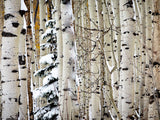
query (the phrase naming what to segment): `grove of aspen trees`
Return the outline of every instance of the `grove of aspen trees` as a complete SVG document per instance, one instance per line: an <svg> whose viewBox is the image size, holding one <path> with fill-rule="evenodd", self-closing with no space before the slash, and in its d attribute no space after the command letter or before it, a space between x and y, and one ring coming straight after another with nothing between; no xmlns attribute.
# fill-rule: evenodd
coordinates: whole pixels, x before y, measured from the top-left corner
<svg viewBox="0 0 160 120"><path fill-rule="evenodd" d="M160 120L160 0L0 0L0 104L0 120Z"/></svg>

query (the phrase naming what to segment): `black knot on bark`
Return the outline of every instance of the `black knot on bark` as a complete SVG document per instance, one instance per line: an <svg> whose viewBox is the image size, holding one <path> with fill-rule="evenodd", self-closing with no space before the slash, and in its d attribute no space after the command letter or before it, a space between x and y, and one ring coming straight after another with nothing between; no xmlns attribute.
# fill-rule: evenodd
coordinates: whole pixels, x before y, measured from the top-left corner
<svg viewBox="0 0 160 120"><path fill-rule="evenodd" d="M160 63L156 61L154 62L153 63L153 67L157 65L160 66Z"/></svg>
<svg viewBox="0 0 160 120"><path fill-rule="evenodd" d="M19 23L17 22L13 22L12 25L13 27L17 28L19 25Z"/></svg>
<svg viewBox="0 0 160 120"><path fill-rule="evenodd" d="M6 20L10 18L12 18L15 17L11 14L5 14L4 17L5 21Z"/></svg>
<svg viewBox="0 0 160 120"><path fill-rule="evenodd" d="M155 90L155 96L156 98L160 98L160 90Z"/></svg>
<svg viewBox="0 0 160 120"><path fill-rule="evenodd" d="M22 10L19 10L19 14L20 14L22 18L23 16L24 15L26 11Z"/></svg>
<svg viewBox="0 0 160 120"><path fill-rule="evenodd" d="M21 31L21 34L25 35L26 33L26 29L23 28Z"/></svg>
<svg viewBox="0 0 160 120"><path fill-rule="evenodd" d="M18 36L12 33L3 31L2 33L2 37L16 37Z"/></svg>
<svg viewBox="0 0 160 120"><path fill-rule="evenodd" d="M132 9L133 5L133 4L132 0L129 0L128 2L123 5L123 6L127 6L127 8L131 7Z"/></svg>
<svg viewBox="0 0 160 120"><path fill-rule="evenodd" d="M70 3L70 0L62 0L63 5L64 4L66 4Z"/></svg>

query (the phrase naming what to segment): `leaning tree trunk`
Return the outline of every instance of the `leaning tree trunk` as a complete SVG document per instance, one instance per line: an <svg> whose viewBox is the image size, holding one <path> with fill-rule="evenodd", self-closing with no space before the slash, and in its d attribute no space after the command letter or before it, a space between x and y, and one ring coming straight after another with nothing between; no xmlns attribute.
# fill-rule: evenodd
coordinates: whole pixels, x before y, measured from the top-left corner
<svg viewBox="0 0 160 120"><path fill-rule="evenodd" d="M120 7L121 25L121 44L122 50L121 54L122 56L121 65L121 69L120 74L122 86L122 97L121 95L122 103L122 119L124 119L124 120L133 118L133 113L134 115L133 108L133 97L134 93L133 88L134 83L133 80L133 50L135 35L134 37L135 27L135 19L132 17L134 17L133 4L132 0L120 0Z"/></svg>
<svg viewBox="0 0 160 120"><path fill-rule="evenodd" d="M5 8L4 23L4 29L2 33L2 58L1 56L2 63L2 82L1 80L2 86L2 119L8 120L7 119L17 120L19 115L19 106L20 90L19 86L18 69L18 47L20 30L19 25L19 21L22 20L21 12L19 12L20 10L20 5L21 1L19 0L8 0L4 1Z"/></svg>
<svg viewBox="0 0 160 120"><path fill-rule="evenodd" d="M68 1L64 1L62 0L61 9L62 28L63 46L63 75L62 79L63 81L62 85L63 93L63 104L62 119L70 120L74 119L74 120L78 119L77 95L76 90L76 82L75 84L76 78L76 59L75 46L74 37L73 22L72 3L70 0Z"/></svg>

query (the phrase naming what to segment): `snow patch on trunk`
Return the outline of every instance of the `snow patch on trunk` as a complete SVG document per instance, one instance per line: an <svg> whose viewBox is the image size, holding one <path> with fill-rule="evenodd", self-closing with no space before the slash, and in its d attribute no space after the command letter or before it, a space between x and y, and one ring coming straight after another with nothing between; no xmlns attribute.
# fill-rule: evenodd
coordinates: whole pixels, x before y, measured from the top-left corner
<svg viewBox="0 0 160 120"><path fill-rule="evenodd" d="M21 9L20 10L28 11L28 10L24 2L24 0L21 0Z"/></svg>

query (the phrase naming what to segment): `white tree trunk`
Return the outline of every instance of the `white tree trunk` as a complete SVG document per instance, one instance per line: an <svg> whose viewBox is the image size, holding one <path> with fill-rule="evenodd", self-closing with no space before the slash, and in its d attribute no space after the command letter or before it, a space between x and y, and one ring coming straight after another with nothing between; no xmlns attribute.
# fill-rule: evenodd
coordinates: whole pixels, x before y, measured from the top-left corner
<svg viewBox="0 0 160 120"><path fill-rule="evenodd" d="M61 18L60 20L61 14L61 9L60 0L55 0L55 8L56 12L55 15L56 25L55 25L57 32L57 51L58 55L57 60L59 64L58 65L58 83L59 87L58 85L59 93L59 99L60 111L60 115L59 113L60 117L62 115L63 107L63 96L62 98L63 94L62 84L63 82L62 76L63 74L63 45L62 38L61 23Z"/></svg>
<svg viewBox="0 0 160 120"><path fill-rule="evenodd" d="M92 84L90 85L91 89L91 97L89 107L89 119L101 119L101 115L100 98L99 87L100 69L100 54L98 38L98 31L93 31L91 30L91 48L93 51L91 53L91 62L90 60L91 68L91 82ZM98 29L98 19L97 15L98 13L96 2L95 0L88 0L88 5L90 20L90 29Z"/></svg>
<svg viewBox="0 0 160 120"><path fill-rule="evenodd" d="M20 88L20 99L19 103L20 101L19 112L20 116L19 119L22 120L27 120L28 113L27 104L27 74L26 59L26 51L25 53L26 48L24 47L26 47L25 43L26 39L26 28L22 26L24 25L22 24L27 24L25 23L22 21L20 22L21 28L21 33L19 39L19 57L18 55L19 61L19 72ZM25 18L24 17L25 22L26 22Z"/></svg>
<svg viewBox="0 0 160 120"><path fill-rule="evenodd" d="M151 88L152 92L149 99L149 110L148 119L151 120L159 120L160 116L160 107L159 109L160 99L159 95L160 93L160 71L159 73L160 69L160 43L159 39L160 35L159 30L160 32L160 16L159 18L160 9L159 11L160 1L158 0L153 0L152 3L153 7L152 12L153 18L152 22L153 20L153 31L152 35L153 35L152 39L153 39L152 45L152 49L153 53L152 52L153 66L153 74L152 76L153 84L151 84Z"/></svg>
<svg viewBox="0 0 160 120"><path fill-rule="evenodd" d="M5 8L5 14L4 19L5 17L4 26L5 26L3 31L2 34L2 58L1 56L2 64L2 82L2 107L2 119L6 120L7 119L17 120L19 115L19 106L20 90L19 86L18 69L18 47L20 30L19 26L19 22L22 18L19 13L21 0L6 0L5 2L4 0Z"/></svg>
<svg viewBox="0 0 160 120"><path fill-rule="evenodd" d="M76 58L75 47L74 36L73 23L72 2L70 1L62 1L61 8L62 29L63 45L63 75L62 80L63 78L62 88L64 92L63 99L63 107L62 118L68 120L74 119L74 120L78 119L78 110L77 101L76 84Z"/></svg>
<svg viewBox="0 0 160 120"><path fill-rule="evenodd" d="M121 95L122 103L122 119L127 120L125 119L133 118L134 111L133 110L133 97L134 93L133 84L134 86L133 77L133 54L134 38L135 38L133 34L135 31L135 22L134 18L133 3L131 0L130 1L126 0L120 0L120 7L121 25L121 41L122 49L121 56L122 54L121 67L120 75L122 86L122 97Z"/></svg>
<svg viewBox="0 0 160 120"><path fill-rule="evenodd" d="M2 33L3 29L4 19L1 19L0 22L0 51L3 51L2 50L2 45L1 47L2 43ZM0 18L3 18L4 14L4 3L2 0L0 3L0 12L1 10L0 14ZM1 103L2 90L1 81L0 84L0 103ZM3 106L0 105L0 119L1 117L2 108L1 107ZM0 71L0 82L1 80L1 69ZM2 52L0 52L0 59L1 57ZM1 67L1 59L0 61L0 69Z"/></svg>
<svg viewBox="0 0 160 120"><path fill-rule="evenodd" d="M118 108L118 104L122 104L121 103L121 99L119 99L120 101L118 101L119 95L118 92L119 94L119 90L121 86L120 85L120 55L121 41L120 26L120 16L119 5L119 1L115 0L111 0L112 5L113 7L112 6L113 16L113 23L114 23L112 28L116 30L117 31L113 31L113 41L112 39L113 44L114 48L113 46L113 51L111 52L114 52L115 57L117 65L116 68L117 69L113 72L112 76L112 80L113 94L114 101L116 105L117 109ZM115 108L113 108L113 112L112 114L114 118L117 118L117 114L115 110Z"/></svg>
<svg viewBox="0 0 160 120"><path fill-rule="evenodd" d="M151 87L153 83L152 82L152 62L151 64L152 58L152 39L151 41L152 35L152 23L151 14L148 12L151 11L152 5L151 0L147 0L145 4L146 12L145 10L146 14L146 48L145 46L146 50L146 58L145 73L145 81L144 92L144 96L143 103L144 101L143 112L143 117L141 118L146 119L148 119L148 114L150 114L153 112L149 112L149 97L151 94Z"/></svg>

